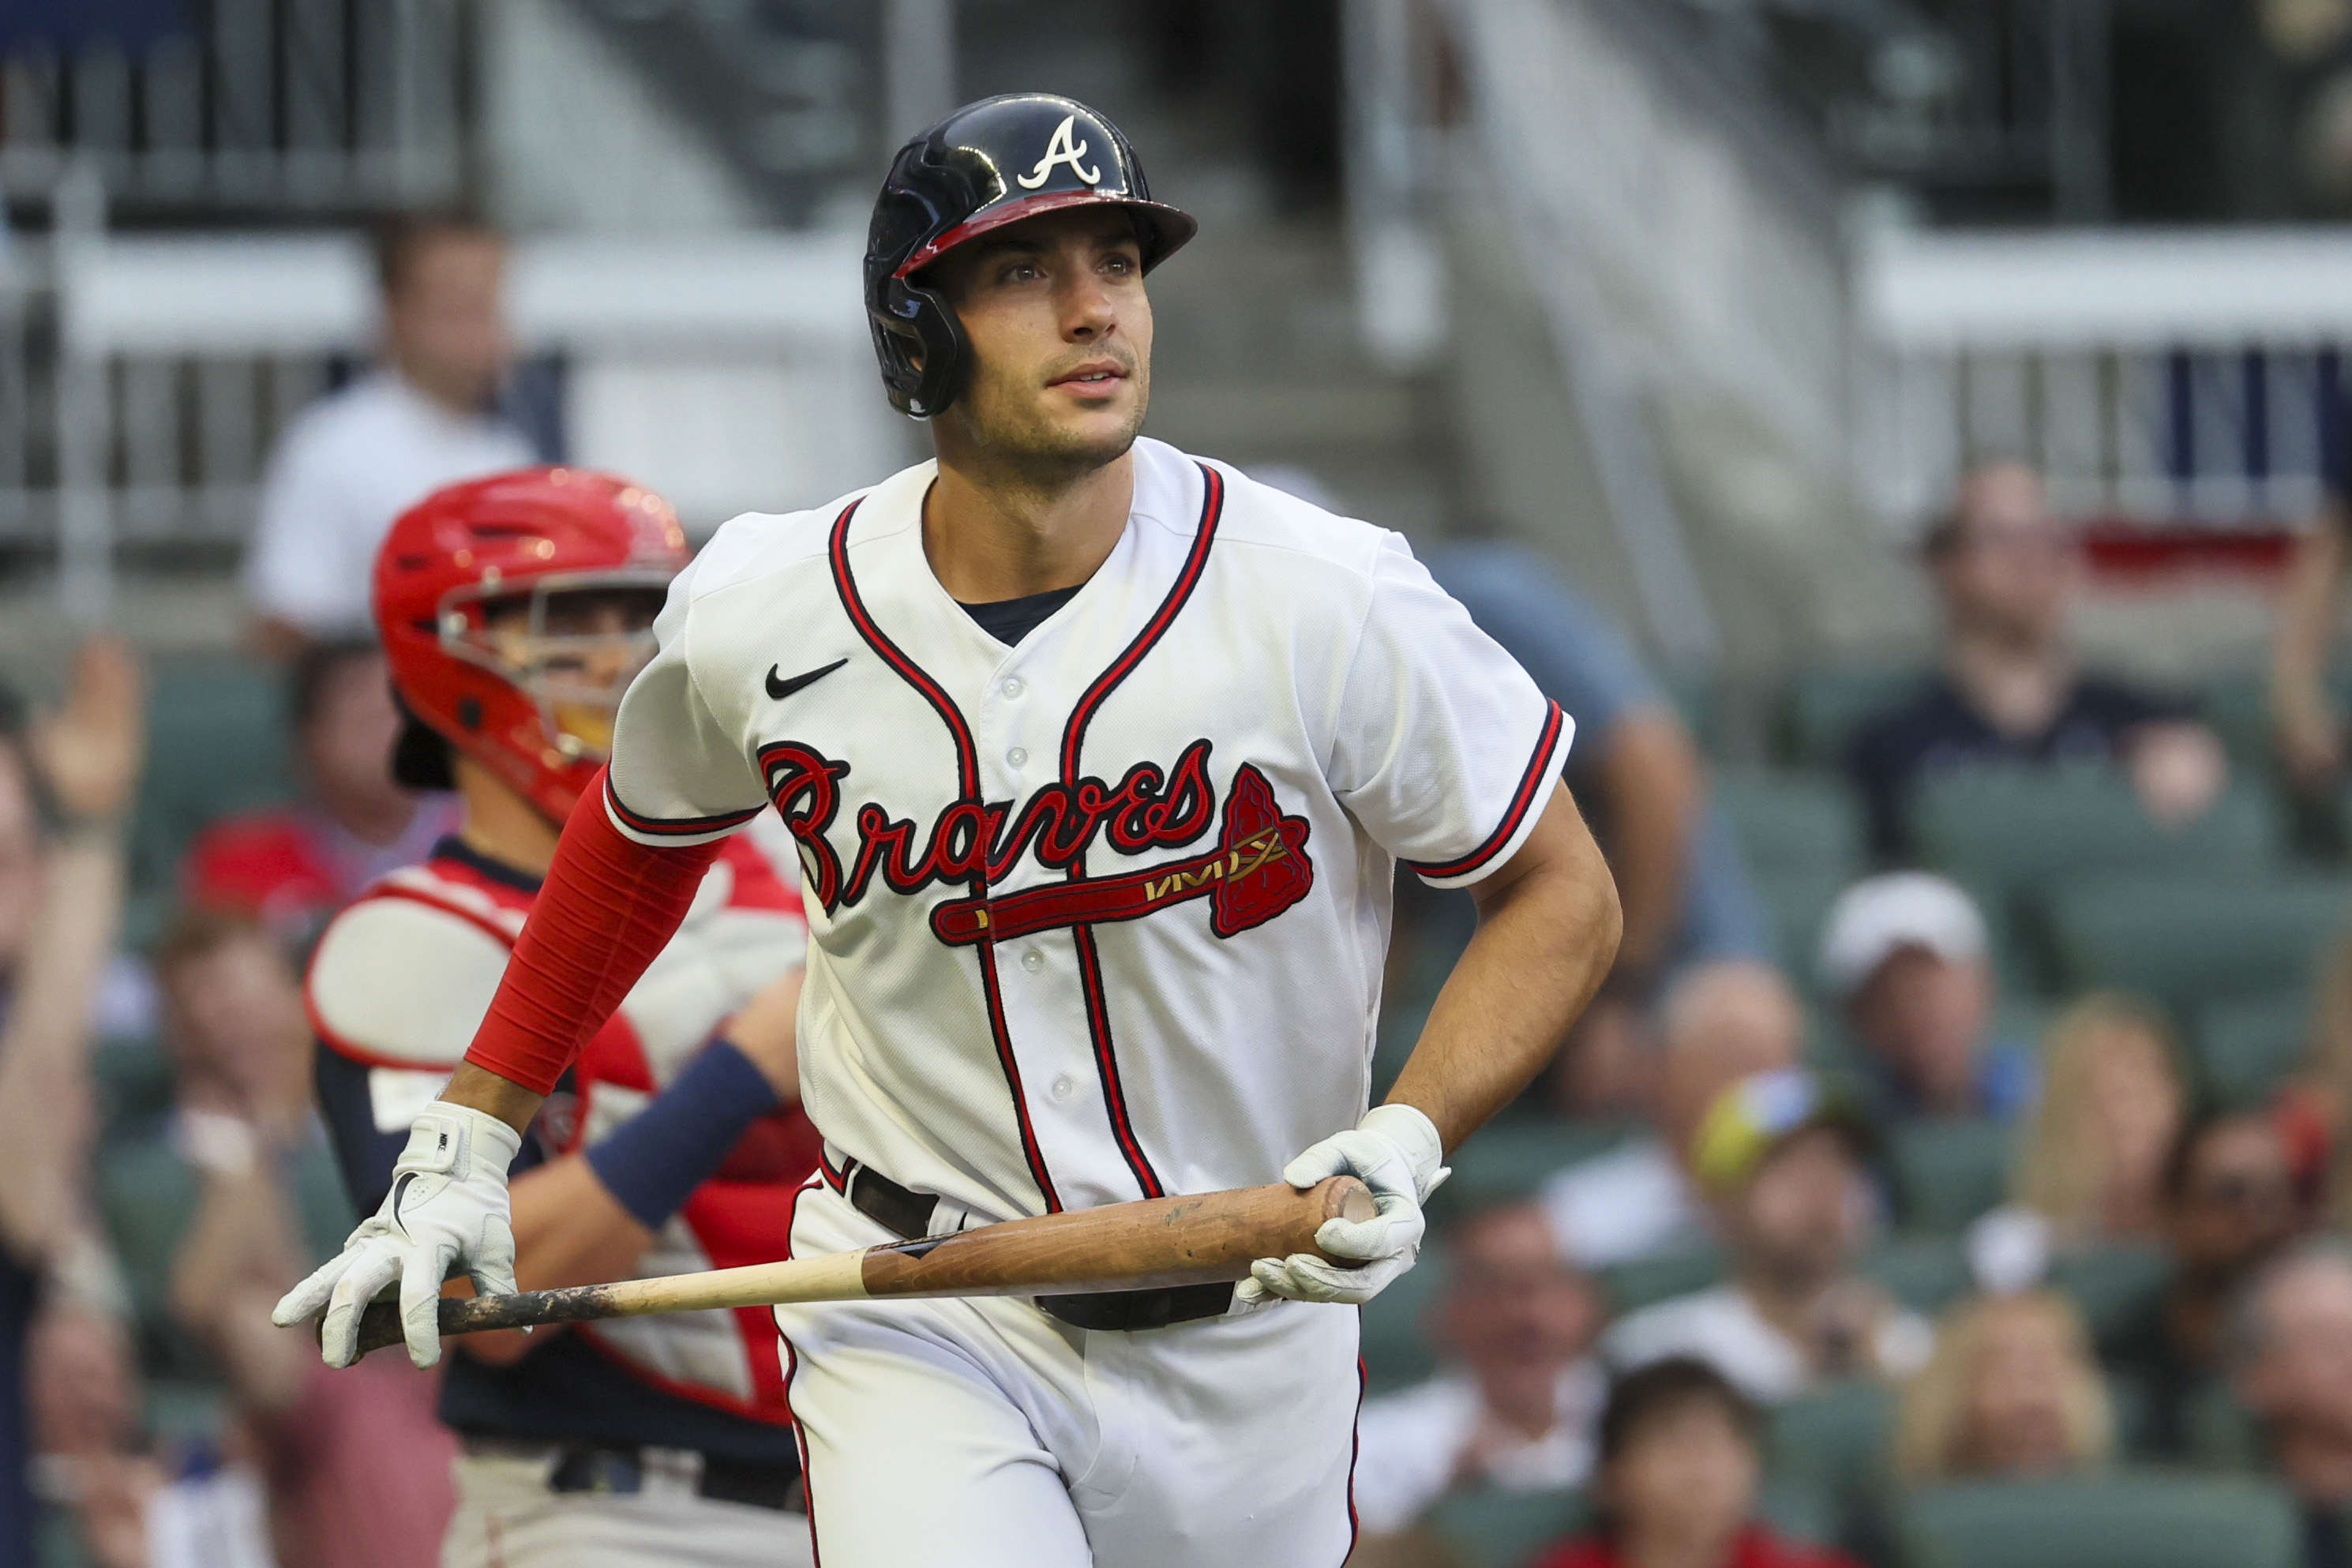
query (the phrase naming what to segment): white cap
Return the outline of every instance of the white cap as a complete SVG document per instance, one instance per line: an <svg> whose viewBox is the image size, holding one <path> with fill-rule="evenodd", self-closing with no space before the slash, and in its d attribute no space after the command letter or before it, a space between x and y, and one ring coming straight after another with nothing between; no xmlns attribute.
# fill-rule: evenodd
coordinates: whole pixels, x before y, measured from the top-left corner
<svg viewBox="0 0 2352 1568"><path fill-rule="evenodd" d="M1848 888L1833 903L1825 921L1817 960L1820 977L1834 996L1844 999L1859 990L1888 958L1905 948L1921 948L1952 963L1972 963L1985 958L1990 941L1978 906L1962 889L1947 879L1922 872L1905 871L1870 877Z"/></svg>

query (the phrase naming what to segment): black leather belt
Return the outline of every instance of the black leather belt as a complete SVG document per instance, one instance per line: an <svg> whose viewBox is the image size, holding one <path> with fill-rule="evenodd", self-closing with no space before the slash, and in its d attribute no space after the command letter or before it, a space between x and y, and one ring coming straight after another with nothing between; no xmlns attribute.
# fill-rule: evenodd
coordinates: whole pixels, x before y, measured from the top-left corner
<svg viewBox="0 0 2352 1568"><path fill-rule="evenodd" d="M1041 1297L1034 1300L1039 1308L1066 1323L1086 1330L1124 1331L1154 1329L1223 1315L1231 1306L1234 1288L1229 1282L1202 1285ZM903 1239L917 1239L930 1234L937 1198L900 1185L855 1161L844 1160L845 1194L851 1205Z"/></svg>
<svg viewBox="0 0 2352 1568"><path fill-rule="evenodd" d="M790 1462L746 1460L704 1453L695 1490L703 1499L782 1511L805 1512L804 1494L798 1466ZM634 1495L643 1489L646 1466L643 1449L628 1446L585 1443L562 1445L546 1485L557 1494Z"/></svg>

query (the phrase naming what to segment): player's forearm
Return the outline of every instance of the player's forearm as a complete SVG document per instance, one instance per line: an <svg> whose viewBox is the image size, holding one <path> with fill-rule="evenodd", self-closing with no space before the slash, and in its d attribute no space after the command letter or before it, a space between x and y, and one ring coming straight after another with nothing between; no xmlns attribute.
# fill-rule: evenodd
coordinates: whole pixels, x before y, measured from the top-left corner
<svg viewBox="0 0 2352 1568"><path fill-rule="evenodd" d="M1621 969L1646 971L1662 958L1682 918L1692 827L1702 804L1704 789L1698 763L1678 721L1661 710L1642 710L1621 718L1606 738L1607 753L1599 768L1612 836L1611 865L1622 906L1623 931L1616 962Z"/></svg>
<svg viewBox="0 0 2352 1568"><path fill-rule="evenodd" d="M1564 788L1558 788L1534 835L1507 866L1472 890L1479 901L1480 925L1437 997L1418 1043L1388 1098L1390 1102L1413 1105L1432 1119L1449 1151L1457 1146L1524 1087L1549 1059L1612 968L1622 928L1618 896L1605 861Z"/></svg>
<svg viewBox="0 0 2352 1568"><path fill-rule="evenodd" d="M715 842L673 848L642 846L619 832L606 815L602 773L581 797L567 822L554 858L495 996L467 1055L467 1064L507 1083L507 1089L469 1074L444 1098L495 1114L520 1131L536 1106L509 1090L543 1097L611 1015L680 925L719 845ZM456 1097L459 1093L493 1099L495 1105Z"/></svg>

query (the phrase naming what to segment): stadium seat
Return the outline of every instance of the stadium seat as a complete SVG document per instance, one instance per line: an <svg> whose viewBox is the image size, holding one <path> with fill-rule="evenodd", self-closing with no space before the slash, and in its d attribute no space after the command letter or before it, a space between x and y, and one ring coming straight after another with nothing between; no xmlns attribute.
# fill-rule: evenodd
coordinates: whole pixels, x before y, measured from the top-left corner
<svg viewBox="0 0 2352 1568"><path fill-rule="evenodd" d="M1849 790L1833 776L1774 770L1722 769L1710 781L1711 792L1728 817L1750 868L1760 876L1776 878L1790 875L1845 879L1858 872L1864 859L1864 836L1858 808Z"/></svg>
<svg viewBox="0 0 2352 1568"><path fill-rule="evenodd" d="M1909 695L1930 674L1926 667L1915 664L1864 665L1843 663L1801 672L1790 681L1776 726L1778 749L1786 761L1800 767L1841 768L1853 733L1863 721Z"/></svg>
<svg viewBox="0 0 2352 1568"><path fill-rule="evenodd" d="M1392 1392L1427 1378L1435 1368L1436 1359L1423 1329L1423 1319L1429 1304L1444 1286L1447 1268L1443 1237L1432 1235L1425 1242L1417 1263L1360 1309L1360 1353L1364 1362L1368 1392L1375 1394Z"/></svg>
<svg viewBox="0 0 2352 1568"><path fill-rule="evenodd" d="M2048 1272L2048 1285L2070 1298L2081 1311L2094 1340L2105 1343L2140 1314L2170 1282L2172 1267L2168 1251L2156 1243L2116 1242L2075 1251L2063 1252L2053 1258Z"/></svg>
<svg viewBox="0 0 2352 1568"><path fill-rule="evenodd" d="M181 854L196 833L217 816L281 802L292 794L283 676L255 661L227 658L198 658L159 663L152 673L146 757L131 840L132 886L137 896L129 923L131 941L141 945L158 935Z"/></svg>
<svg viewBox="0 0 2352 1568"><path fill-rule="evenodd" d="M1905 1226L1917 1230L1955 1232L2005 1200L2015 1133L2004 1124L1979 1118L1904 1121L1885 1133L1885 1160L1894 1183L1896 1214Z"/></svg>
<svg viewBox="0 0 2352 1568"><path fill-rule="evenodd" d="M1634 1124L1568 1120L1557 1117L1507 1113L1476 1132L1448 1160L1454 1174L1432 1197L1433 1213L1442 1215L1458 1215L1478 1207L1528 1197L1549 1176L1566 1166L1610 1152L1637 1130Z"/></svg>
<svg viewBox="0 0 2352 1568"><path fill-rule="evenodd" d="M2294 1568L2300 1556L2296 1514L2285 1495L2269 1485L2243 1479L2153 1471L2075 1481L1961 1483L1925 1489L1903 1500L1898 1516L1904 1568Z"/></svg>
<svg viewBox="0 0 2352 1568"><path fill-rule="evenodd" d="M1832 903L1853 879L1846 869L1817 870L1789 869L1777 872L1759 871L1755 877L1756 889L1765 907L1773 954L1801 991L1810 994L1817 989L1815 951L1823 920Z"/></svg>
<svg viewBox="0 0 2352 1568"><path fill-rule="evenodd" d="M1591 1501L1581 1489L1522 1491L1484 1488L1453 1494L1433 1507L1426 1521L1431 1531L1458 1554L1466 1568L1522 1568L1543 1550L1590 1527L1592 1516Z"/></svg>
<svg viewBox="0 0 2352 1568"><path fill-rule="evenodd" d="M1726 1260L1722 1248L1711 1240L1608 1268L1600 1274L1603 1292L1613 1312L1623 1314L1667 1299L1708 1288L1721 1279Z"/></svg>
<svg viewBox="0 0 2352 1568"><path fill-rule="evenodd" d="M168 1302L169 1280L174 1252L194 1214L198 1199L198 1179L158 1130L153 1135L111 1140L98 1150L92 1160L100 1211L122 1265L135 1310L143 1322L162 1322Z"/></svg>
<svg viewBox="0 0 2352 1568"><path fill-rule="evenodd" d="M170 1058L157 1042L148 1039L106 1041L91 1051L90 1072L99 1095L99 1111L103 1128L118 1136L146 1126L171 1108L173 1072Z"/></svg>
<svg viewBox="0 0 2352 1568"><path fill-rule="evenodd" d="M2186 1014L2218 997L2307 985L2327 942L2352 916L2352 881L2301 877L2248 882L2226 878L2126 876L2056 891L2048 903L2051 933L2061 976L2070 988L2116 987L2159 1000Z"/></svg>
<svg viewBox="0 0 2352 1568"><path fill-rule="evenodd" d="M1964 1245L1957 1236L1907 1234L1890 1237L1873 1248L1858 1264L1860 1273L1885 1288L1905 1306L1931 1316L1969 1290L1972 1280Z"/></svg>
<svg viewBox="0 0 2352 1568"><path fill-rule="evenodd" d="M2274 802L2261 787L2241 782L2200 818L2174 831L2159 827L2146 817L2126 782L2110 769L2100 767L2032 772L1969 773L1933 782L1921 791L1911 816L1925 862L1960 879L1996 901L2082 876L2116 871L2256 875L2273 865L2281 836Z"/></svg>
<svg viewBox="0 0 2352 1568"><path fill-rule="evenodd" d="M2233 1108L2260 1104L2301 1064L2306 1047L2314 1005L2311 994L2301 988L2216 999L2197 1011L2193 1031L2194 1068L2200 1089L2216 1103Z"/></svg>

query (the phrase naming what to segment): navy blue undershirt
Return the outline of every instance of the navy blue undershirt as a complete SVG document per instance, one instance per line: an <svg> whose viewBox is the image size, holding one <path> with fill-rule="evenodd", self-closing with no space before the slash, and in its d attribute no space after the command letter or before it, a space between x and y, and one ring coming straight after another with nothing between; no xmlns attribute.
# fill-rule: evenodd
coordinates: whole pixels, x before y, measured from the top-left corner
<svg viewBox="0 0 2352 1568"><path fill-rule="evenodd" d="M983 631L1008 647L1017 646L1027 635L1072 599L1083 584L1013 599L982 604L960 604L961 607Z"/></svg>

